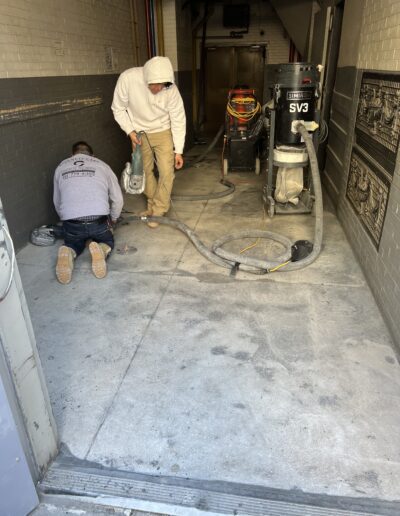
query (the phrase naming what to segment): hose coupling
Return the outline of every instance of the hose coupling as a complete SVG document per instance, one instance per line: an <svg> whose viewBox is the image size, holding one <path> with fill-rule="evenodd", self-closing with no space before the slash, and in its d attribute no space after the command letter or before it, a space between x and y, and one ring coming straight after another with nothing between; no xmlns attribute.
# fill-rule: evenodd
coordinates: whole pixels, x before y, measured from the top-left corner
<svg viewBox="0 0 400 516"><path fill-rule="evenodd" d="M319 124L314 121L294 120L292 122L291 128L291 132L295 134L299 132L299 126L302 125L305 127L308 132L314 132L319 126Z"/></svg>

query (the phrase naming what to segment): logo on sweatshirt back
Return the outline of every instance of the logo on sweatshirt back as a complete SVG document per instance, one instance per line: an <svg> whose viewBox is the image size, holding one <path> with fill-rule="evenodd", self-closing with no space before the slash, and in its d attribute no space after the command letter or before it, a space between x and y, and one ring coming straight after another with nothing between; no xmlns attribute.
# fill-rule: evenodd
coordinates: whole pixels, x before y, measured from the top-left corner
<svg viewBox="0 0 400 516"><path fill-rule="evenodd" d="M76 177L94 177L95 175L95 170L91 169L77 169L79 170L71 169L73 170L68 170L64 172L61 174L63 179L68 179Z"/></svg>

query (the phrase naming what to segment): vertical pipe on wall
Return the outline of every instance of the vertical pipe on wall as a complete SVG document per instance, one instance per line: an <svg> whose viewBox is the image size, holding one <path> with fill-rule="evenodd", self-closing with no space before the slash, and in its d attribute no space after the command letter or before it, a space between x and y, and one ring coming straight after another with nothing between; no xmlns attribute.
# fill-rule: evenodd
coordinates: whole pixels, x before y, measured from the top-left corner
<svg viewBox="0 0 400 516"><path fill-rule="evenodd" d="M151 48L151 57L155 56L157 53L156 43L155 32L156 32L155 25L154 5L154 1L150 0L149 3L150 22Z"/></svg>
<svg viewBox="0 0 400 516"><path fill-rule="evenodd" d="M202 36L200 50L200 62L199 85L198 106L197 111L198 119L197 121L199 130L205 120L205 107L204 109L205 100L206 84L205 77L206 69L205 71L206 63L206 48L207 26L210 15L209 10L209 2L210 1L206 0L204 7L204 18L202 32Z"/></svg>
<svg viewBox="0 0 400 516"><path fill-rule="evenodd" d="M318 110L321 110L322 101L324 96L325 82L325 68L327 59L328 43L329 38L332 26L332 21L333 17L332 13L332 9L329 5L327 8L325 26L324 42L323 46L322 59L322 69L320 77L321 91L321 95L319 96L317 106Z"/></svg>
<svg viewBox="0 0 400 516"><path fill-rule="evenodd" d="M150 5L150 0L145 0L146 25L146 38L147 42L148 56L149 58L153 57L152 50L151 26Z"/></svg>
<svg viewBox="0 0 400 516"><path fill-rule="evenodd" d="M157 33L158 51L158 55L165 56L164 36L163 13L163 11L162 0L156 0L156 12L157 26L158 30Z"/></svg>
<svg viewBox="0 0 400 516"><path fill-rule="evenodd" d="M192 31L192 100L193 122L196 128L198 115L197 117L198 96L197 73L197 32L202 23L201 19L195 26Z"/></svg>
<svg viewBox="0 0 400 516"><path fill-rule="evenodd" d="M295 62L294 61L296 50L296 48L292 40L293 39L290 39L289 54L289 60L288 58L289 63Z"/></svg>
<svg viewBox="0 0 400 516"><path fill-rule="evenodd" d="M138 32L137 13L136 4L136 0L130 0L131 25L132 38L133 50L133 54L135 62L134 61L135 66L139 66L139 55Z"/></svg>
<svg viewBox="0 0 400 516"><path fill-rule="evenodd" d="M203 16L196 24L192 30L192 92L193 90L192 97L193 123L196 128L198 121L198 99L199 93L198 93L197 60L197 35L199 28L203 26L207 22L209 18L213 13L213 10L210 10L207 16L203 15Z"/></svg>

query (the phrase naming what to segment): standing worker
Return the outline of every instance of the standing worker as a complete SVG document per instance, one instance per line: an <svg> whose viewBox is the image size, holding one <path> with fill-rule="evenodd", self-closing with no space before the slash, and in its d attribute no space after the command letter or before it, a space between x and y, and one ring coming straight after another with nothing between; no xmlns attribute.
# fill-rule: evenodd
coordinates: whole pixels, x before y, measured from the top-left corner
<svg viewBox="0 0 400 516"><path fill-rule="evenodd" d="M93 156L93 150L88 143L82 141L74 144L72 148L72 156L62 161L55 171L54 180L54 204L59 217L63 222L64 238L65 244L59 248L56 269L56 275L59 282L63 284L70 284L75 258L82 253L88 240L90 241L89 248L92 260L92 271L95 276L100 279L105 277L107 272L106 261L115 245L111 227L118 221L123 205L123 196L117 179L111 168L107 164Z"/></svg>
<svg viewBox="0 0 400 516"><path fill-rule="evenodd" d="M156 56L146 62L143 67L130 68L121 74L116 85L112 106L115 120L131 139L133 148L141 144L145 177L145 194L147 198L147 209L140 214L143 216L162 216L169 210L174 177L174 167L179 170L183 165L183 152L186 130L186 120L183 102L177 87L174 83L174 73L170 60L166 57ZM154 174L154 160L156 160L159 177L158 182ZM148 222L148 226L154 228L158 226L158 222Z"/></svg>

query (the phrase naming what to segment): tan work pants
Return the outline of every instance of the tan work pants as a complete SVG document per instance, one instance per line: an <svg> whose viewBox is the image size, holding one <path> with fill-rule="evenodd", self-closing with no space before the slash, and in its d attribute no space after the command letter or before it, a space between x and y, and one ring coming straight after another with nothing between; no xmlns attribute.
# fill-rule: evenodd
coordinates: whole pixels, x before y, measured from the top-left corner
<svg viewBox="0 0 400 516"><path fill-rule="evenodd" d="M174 179L174 155L172 135L171 130L170 129L157 133L153 133L142 136L142 153L145 176L146 176L145 192L148 202L148 209L152 211L154 216L162 216L169 210L171 193ZM158 182L154 174L154 154L157 163L157 167L159 174Z"/></svg>

